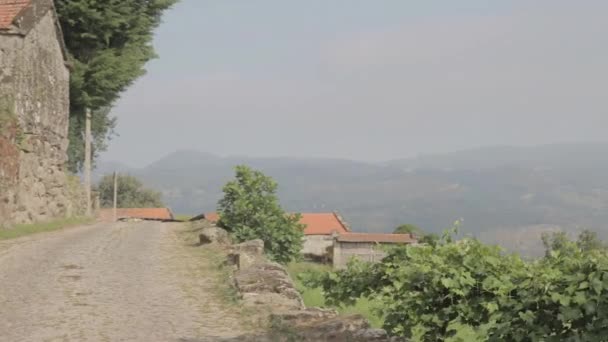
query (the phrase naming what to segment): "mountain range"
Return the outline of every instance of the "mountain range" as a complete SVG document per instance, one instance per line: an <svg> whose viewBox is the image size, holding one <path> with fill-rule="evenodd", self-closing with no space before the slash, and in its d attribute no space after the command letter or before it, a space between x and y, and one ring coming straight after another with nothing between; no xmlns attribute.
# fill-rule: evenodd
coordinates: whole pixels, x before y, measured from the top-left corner
<svg viewBox="0 0 608 342"><path fill-rule="evenodd" d="M191 214L214 211L222 193L221 188L233 175L233 166L240 164L246 164L271 176L279 183L279 197L285 210L304 212L339 211L356 231L391 232L398 224L413 223L427 231L438 233L451 226L456 219L463 219L462 233L478 237L489 242L496 242L508 248L534 253L538 251L539 233L549 230L563 230L573 233L584 228L598 231L603 238L608 235L604 222L608 222L608 143L580 143L547 145L531 147L491 147L377 163L332 159L222 157L196 151L177 151L143 168L130 168L118 163L99 163L94 176L97 180L104 174L115 171L129 173L138 177L147 185L162 191L164 200L176 213Z"/></svg>

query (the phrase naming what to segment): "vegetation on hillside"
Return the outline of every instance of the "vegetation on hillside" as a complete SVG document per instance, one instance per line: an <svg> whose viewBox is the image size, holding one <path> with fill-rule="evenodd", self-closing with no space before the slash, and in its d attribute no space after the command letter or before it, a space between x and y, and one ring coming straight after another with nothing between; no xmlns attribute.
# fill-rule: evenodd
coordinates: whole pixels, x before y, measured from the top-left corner
<svg viewBox="0 0 608 342"><path fill-rule="evenodd" d="M474 239L452 240L451 234L445 234L436 245L411 246L393 249L381 263L375 264L352 262L347 269L330 273L313 281L323 288L326 300L331 304L351 303L359 298L364 297L381 303L380 310L384 319L384 328L394 335L406 336L415 341L596 341L604 340L608 321L608 254L587 231L575 242L558 235L546 238L549 247L546 257L529 262L514 254L506 254L498 247L486 245Z"/></svg>
<svg viewBox="0 0 608 342"><path fill-rule="evenodd" d="M134 176L118 174L117 179L117 208L152 208L165 207L161 199L162 196L160 192L151 189L145 188L142 182ZM103 208L113 208L114 180L113 175L107 175L102 178L97 187L100 197L100 203Z"/></svg>
<svg viewBox="0 0 608 342"><path fill-rule="evenodd" d="M70 85L70 123L69 168L76 173L81 167L84 159L83 140L85 108L89 108L93 111L92 130L94 141L93 147L96 154L103 151L115 125L115 119L109 116L110 109L123 91L145 73L144 64L156 56L152 45L153 31L160 23L162 13L178 0L131 0L109 1L83 0L56 0L55 4L64 35L65 42L70 55L70 61L73 66Z"/></svg>
<svg viewBox="0 0 608 342"><path fill-rule="evenodd" d="M235 179L227 183L223 188L224 196L218 203L218 212L220 216L219 225L229 231L238 242L248 241L254 239L263 239L266 252L270 258L278 262L286 263L299 257L303 242L303 234L304 226L298 222L301 218L300 214L287 215L280 205L276 193L278 185L273 179L260 172L243 165L235 167L236 174Z"/></svg>

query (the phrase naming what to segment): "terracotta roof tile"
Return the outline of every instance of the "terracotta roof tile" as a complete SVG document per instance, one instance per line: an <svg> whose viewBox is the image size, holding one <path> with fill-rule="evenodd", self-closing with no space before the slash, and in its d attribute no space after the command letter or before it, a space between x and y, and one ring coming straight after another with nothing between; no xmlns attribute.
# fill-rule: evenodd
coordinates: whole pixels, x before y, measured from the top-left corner
<svg viewBox="0 0 608 342"><path fill-rule="evenodd" d="M10 28L14 20L23 10L29 6L31 0L0 0L0 29L6 29Z"/></svg>
<svg viewBox="0 0 608 342"><path fill-rule="evenodd" d="M416 243L417 239L410 234L394 234L372 233L348 233L346 234L342 234L337 237L337 240L341 242L364 242L387 243L401 243L405 244L410 243Z"/></svg>
<svg viewBox="0 0 608 342"><path fill-rule="evenodd" d="M349 232L349 229L335 213L302 213L301 223L306 225L304 233L306 235L332 235L334 231L339 234L343 234ZM204 213L204 218L212 222L217 222L220 216L216 213Z"/></svg>
<svg viewBox="0 0 608 342"><path fill-rule="evenodd" d="M217 213L205 213L204 216L205 219L212 222L218 222L219 220L219 214Z"/></svg>
<svg viewBox="0 0 608 342"><path fill-rule="evenodd" d="M167 208L117 208L117 219L126 218L134 218L152 220L173 220L174 218L172 212ZM111 221L113 218L113 209L101 209L99 212L99 218L104 221Z"/></svg>
<svg viewBox="0 0 608 342"><path fill-rule="evenodd" d="M301 223L306 225L305 232L304 230L305 235L331 235L335 232L338 234L343 234L348 232L349 230L335 213L302 213Z"/></svg>

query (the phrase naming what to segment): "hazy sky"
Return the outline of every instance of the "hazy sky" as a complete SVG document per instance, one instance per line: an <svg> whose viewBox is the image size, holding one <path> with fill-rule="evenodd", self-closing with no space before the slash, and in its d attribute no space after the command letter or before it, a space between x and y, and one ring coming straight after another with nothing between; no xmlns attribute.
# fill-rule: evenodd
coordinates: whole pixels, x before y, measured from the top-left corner
<svg viewBox="0 0 608 342"><path fill-rule="evenodd" d="M524 145L574 141L608 141L608 0L439 1L371 0L284 0L234 1L183 0L167 14L156 35L155 46L160 58L147 65L148 74L137 82L118 103L112 114L118 117L118 135L102 158L140 167L178 149L194 149L223 155L336 157L363 160L382 160L496 144Z"/></svg>

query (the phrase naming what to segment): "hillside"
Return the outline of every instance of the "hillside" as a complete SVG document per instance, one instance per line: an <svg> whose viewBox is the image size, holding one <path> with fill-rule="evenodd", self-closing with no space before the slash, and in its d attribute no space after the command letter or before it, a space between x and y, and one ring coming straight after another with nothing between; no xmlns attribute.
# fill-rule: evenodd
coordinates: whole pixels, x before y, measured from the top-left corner
<svg viewBox="0 0 608 342"><path fill-rule="evenodd" d="M389 231L400 223L415 223L429 231L440 232L459 218L464 218L464 232L512 247L529 244L528 240L536 240L543 227L561 228L572 231L587 227L604 233L604 222L608 221L608 170L608 144L567 144L532 147L494 147L373 164L346 160L271 158L224 158L194 151L178 151L144 168L131 170L119 165L100 165L97 173L110 172L116 169L132 173L140 177L149 185L162 190L165 200L175 212L196 214L205 211L213 211L220 196L222 185L231 178L233 165L244 163L262 170L276 179L280 185L280 196L285 208L292 211L340 211L357 231Z"/></svg>

